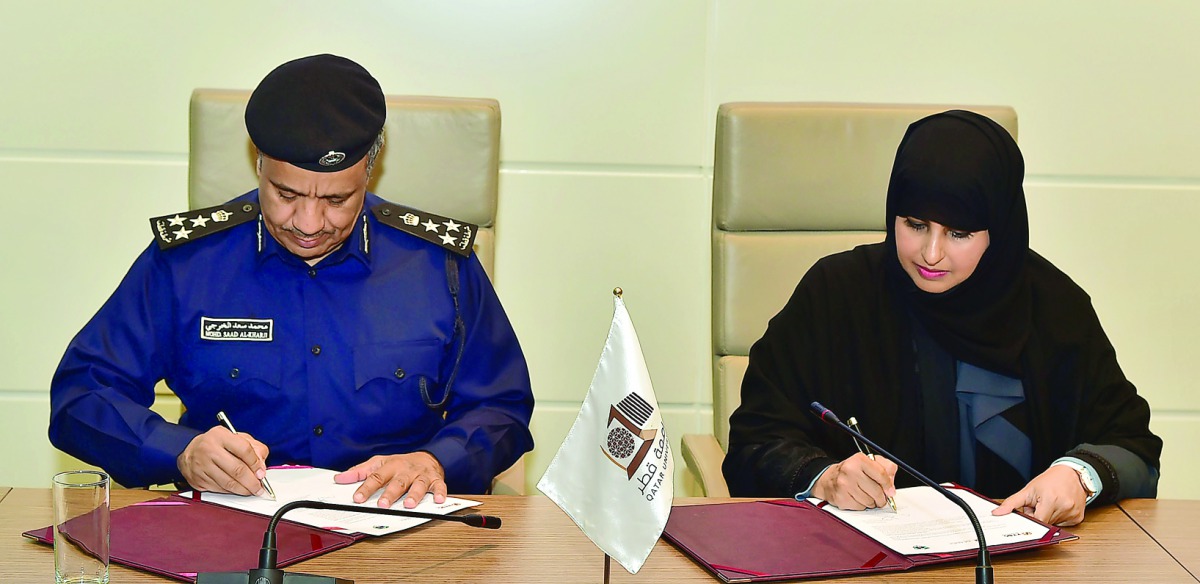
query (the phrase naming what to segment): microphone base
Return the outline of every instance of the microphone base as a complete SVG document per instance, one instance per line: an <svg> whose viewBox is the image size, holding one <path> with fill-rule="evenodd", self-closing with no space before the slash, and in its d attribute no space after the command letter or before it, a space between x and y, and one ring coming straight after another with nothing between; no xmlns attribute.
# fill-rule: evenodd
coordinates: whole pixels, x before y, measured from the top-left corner
<svg viewBox="0 0 1200 584"><path fill-rule="evenodd" d="M259 584L263 583L272 584L354 584L353 581L334 577L299 573L282 572L277 570L255 570L239 572L199 573L196 580L196 584ZM265 577L266 581L259 578Z"/></svg>
<svg viewBox="0 0 1200 584"><path fill-rule="evenodd" d="M975 571L975 580L976 584L994 584L994 580L993 569L991 565L986 566L976 566Z"/></svg>

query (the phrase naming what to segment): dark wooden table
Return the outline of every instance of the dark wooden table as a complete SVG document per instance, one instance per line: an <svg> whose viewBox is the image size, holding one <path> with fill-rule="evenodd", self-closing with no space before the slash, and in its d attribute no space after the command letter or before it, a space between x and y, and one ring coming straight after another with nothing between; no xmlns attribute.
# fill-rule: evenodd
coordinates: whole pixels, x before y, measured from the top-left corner
<svg viewBox="0 0 1200 584"><path fill-rule="evenodd" d="M1200 582L1200 500L1174 500L1132 499L1120 502L1120 507L1152 538L1170 554Z"/></svg>
<svg viewBox="0 0 1200 584"><path fill-rule="evenodd" d="M432 523L397 534L365 540L354 545L287 568L291 571L333 575L366 583L413 582L602 582L604 557L568 517L544 496L480 496L479 512L500 516L505 522L500 531L470 529L456 524ZM1196 581L1147 531L1195 555L1197 539L1189 521L1171 522L1161 515L1184 507L1194 516L1200 513L1200 502L1158 501L1151 513L1112 506L1089 511L1087 521L1073 530L1081 539L1046 548L994 557L996 579L1002 583L1095 582L1192 582ZM23 531L47 525L52 521L51 489L0 489L8 494L0 500L0 583L50 582L53 572L53 550L19 536ZM717 580L664 540L658 544L637 576L629 574L613 561L611 582L680 583L711 583ZM974 566L970 561L911 570L907 572L847 578L855 582L972 582ZM113 564L111 581L125 583L168 582L160 577ZM164 495L159 491L113 490L111 499L113 508ZM675 504L697 504L728 501L716 499L681 499ZM186 526L180 526L180 538L186 538ZM1153 528L1144 532L1140 520Z"/></svg>

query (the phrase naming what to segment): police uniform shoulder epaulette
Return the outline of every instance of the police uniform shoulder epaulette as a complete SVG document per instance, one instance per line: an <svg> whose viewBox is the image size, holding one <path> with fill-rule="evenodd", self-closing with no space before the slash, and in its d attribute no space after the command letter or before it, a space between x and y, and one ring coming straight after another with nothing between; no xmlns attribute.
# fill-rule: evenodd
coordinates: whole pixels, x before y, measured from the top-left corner
<svg viewBox="0 0 1200 584"><path fill-rule="evenodd" d="M372 213L379 222L423 239L468 258L473 250L473 244L479 226L415 209L390 203L382 203L371 207Z"/></svg>
<svg viewBox="0 0 1200 584"><path fill-rule="evenodd" d="M165 250L203 237L255 219L258 213L258 205L250 202L232 202L227 204L175 214L151 218L150 222L155 239L161 249Z"/></svg>

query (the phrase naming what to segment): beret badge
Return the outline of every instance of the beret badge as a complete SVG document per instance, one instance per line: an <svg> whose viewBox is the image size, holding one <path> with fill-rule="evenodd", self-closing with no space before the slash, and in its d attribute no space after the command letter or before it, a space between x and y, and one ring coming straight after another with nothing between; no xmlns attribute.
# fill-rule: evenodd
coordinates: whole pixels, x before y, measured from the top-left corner
<svg viewBox="0 0 1200 584"><path fill-rule="evenodd" d="M346 156L344 153L331 150L317 161L322 166L335 166L345 160Z"/></svg>

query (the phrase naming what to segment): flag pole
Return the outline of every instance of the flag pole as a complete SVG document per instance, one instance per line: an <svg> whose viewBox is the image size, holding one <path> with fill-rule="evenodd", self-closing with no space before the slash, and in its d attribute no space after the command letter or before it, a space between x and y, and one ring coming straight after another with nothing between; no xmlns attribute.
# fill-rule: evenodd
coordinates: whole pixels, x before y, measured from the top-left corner
<svg viewBox="0 0 1200 584"><path fill-rule="evenodd" d="M605 556L603 584L610 584L610 570L611 558L606 552ZM621 287L614 287L613 292L614 296L618 298L622 298L623 290Z"/></svg>
<svg viewBox="0 0 1200 584"><path fill-rule="evenodd" d="M604 584L608 584L608 573L610 573L612 566L612 556L604 553ZM612 289L612 295L619 297L626 292L620 288L618 284L618 287Z"/></svg>

